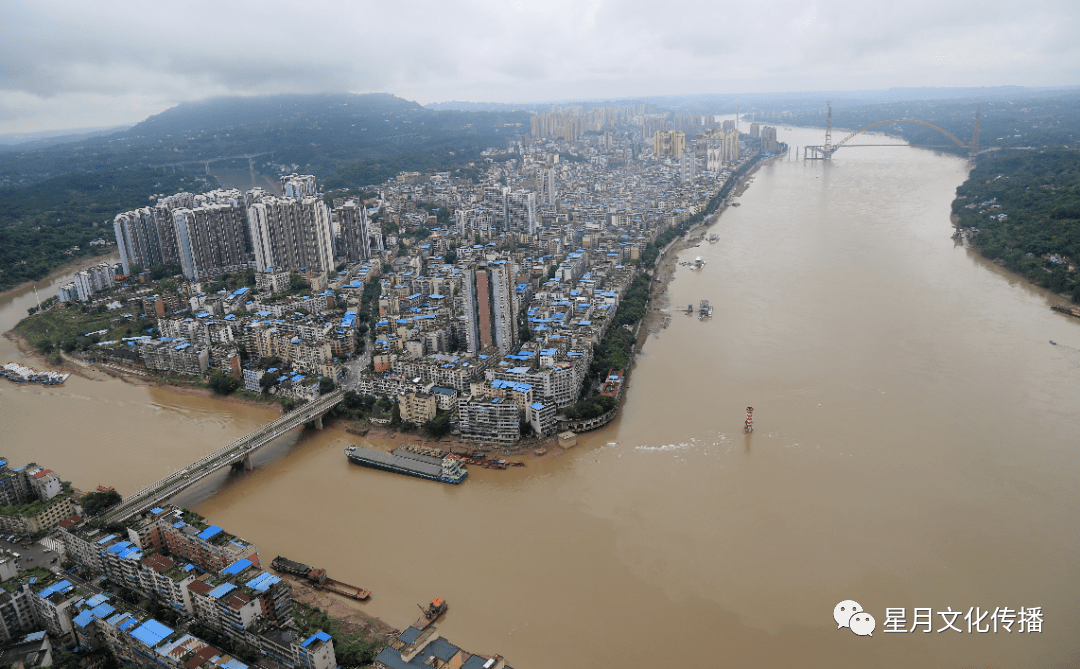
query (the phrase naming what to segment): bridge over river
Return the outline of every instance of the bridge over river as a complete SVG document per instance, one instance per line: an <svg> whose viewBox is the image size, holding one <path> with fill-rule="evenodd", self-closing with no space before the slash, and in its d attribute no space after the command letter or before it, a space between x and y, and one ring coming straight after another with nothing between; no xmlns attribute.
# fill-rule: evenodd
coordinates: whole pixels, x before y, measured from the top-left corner
<svg viewBox="0 0 1080 669"><path fill-rule="evenodd" d="M241 462L247 470L251 468L251 455L287 432L303 424L312 423L317 429L321 429L323 415L340 403L344 399L345 390L341 389L307 403L180 470L143 488L106 513L104 519L108 522L118 522L147 511L221 469Z"/></svg>

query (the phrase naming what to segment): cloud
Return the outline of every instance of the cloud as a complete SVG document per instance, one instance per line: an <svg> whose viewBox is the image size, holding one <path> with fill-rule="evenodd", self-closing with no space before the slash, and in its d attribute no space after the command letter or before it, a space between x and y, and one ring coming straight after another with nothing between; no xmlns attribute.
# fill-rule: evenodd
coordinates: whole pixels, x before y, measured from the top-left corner
<svg viewBox="0 0 1080 669"><path fill-rule="evenodd" d="M508 0L373 2L177 2L7 2L0 33L0 132L45 129L63 123L84 126L77 116L126 123L184 101L217 96L295 92L390 92L423 102L454 99L511 102L662 94L877 88L894 86L1075 85L1080 66L1078 11L1073 0L1032 0L1019 12L1014 4L990 1L974 6L960 0L864 3L847 0L767 0L760 4L687 0L662 5L644 0L553 0L543 3Z"/></svg>

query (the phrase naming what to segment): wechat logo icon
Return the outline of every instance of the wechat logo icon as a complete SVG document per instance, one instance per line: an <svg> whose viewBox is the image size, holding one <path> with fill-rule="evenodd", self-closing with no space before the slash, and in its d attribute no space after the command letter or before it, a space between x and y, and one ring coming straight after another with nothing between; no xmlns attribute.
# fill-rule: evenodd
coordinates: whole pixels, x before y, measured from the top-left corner
<svg viewBox="0 0 1080 669"><path fill-rule="evenodd" d="M876 622L873 616L865 612L860 604L853 600L845 600L838 603L834 608L833 617L839 628L847 627L855 634L861 636L871 636L876 626Z"/></svg>

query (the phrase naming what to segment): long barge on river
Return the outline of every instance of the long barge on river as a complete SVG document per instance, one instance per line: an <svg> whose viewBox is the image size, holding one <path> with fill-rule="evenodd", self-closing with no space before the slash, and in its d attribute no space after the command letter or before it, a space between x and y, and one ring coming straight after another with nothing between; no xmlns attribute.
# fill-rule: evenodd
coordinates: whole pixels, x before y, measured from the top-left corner
<svg viewBox="0 0 1080 669"><path fill-rule="evenodd" d="M348 446L343 450L351 462L367 467L425 479L455 484L460 484L468 475L461 457L454 454L448 454L442 457L420 454L404 448L398 448L388 453L356 446Z"/></svg>
<svg viewBox="0 0 1080 669"><path fill-rule="evenodd" d="M316 568L278 556L271 563L272 568L280 572L286 573L307 580L312 587L334 593L360 601L366 600L370 597L371 591L356 586L338 581L329 577L325 569Z"/></svg>

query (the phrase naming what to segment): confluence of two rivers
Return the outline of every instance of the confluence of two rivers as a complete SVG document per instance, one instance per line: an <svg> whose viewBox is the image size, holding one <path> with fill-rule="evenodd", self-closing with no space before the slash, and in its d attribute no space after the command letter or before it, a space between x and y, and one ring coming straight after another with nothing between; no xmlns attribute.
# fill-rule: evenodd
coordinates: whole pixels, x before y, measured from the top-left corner
<svg viewBox="0 0 1080 669"><path fill-rule="evenodd" d="M295 431L258 454L255 472L218 476L176 500L258 545L266 562L279 554L327 569L337 579L374 590L366 611L402 628L416 618L415 605L440 595L452 605L440 629L451 641L474 652L503 654L516 667L1050 667L1080 660L1079 485L1080 328L1048 308L1056 298L997 269L950 240L949 207L969 168L963 159L905 147L840 150L831 163L780 161L761 168L747 192L710 229L721 241L682 252L682 260L705 257L702 272L679 266L668 290L672 323L644 344L620 418L563 456L504 471L472 470L465 485L451 486L350 466L341 448L362 441L339 430ZM18 465L34 459L85 490L104 483L130 493L273 419L270 411L122 383L73 377L62 388L0 386L0 453ZM953 632L886 634L886 608L903 608L910 628L916 607L932 608L935 631L944 624L937 611L1042 607L1043 633L969 632L962 612ZM835 628L833 606L853 598L878 620L872 638ZM0 298L0 326L9 330L34 302L33 291L22 290ZM676 311L705 298L715 306L714 319L704 322ZM820 130L779 131L791 147L818 142ZM755 406L755 432L744 436L741 427L746 405ZM7 339L0 341L0 360L23 359Z"/></svg>

